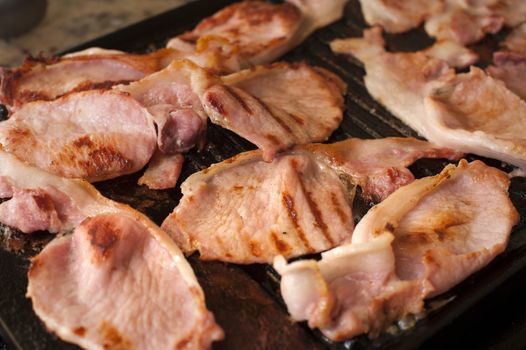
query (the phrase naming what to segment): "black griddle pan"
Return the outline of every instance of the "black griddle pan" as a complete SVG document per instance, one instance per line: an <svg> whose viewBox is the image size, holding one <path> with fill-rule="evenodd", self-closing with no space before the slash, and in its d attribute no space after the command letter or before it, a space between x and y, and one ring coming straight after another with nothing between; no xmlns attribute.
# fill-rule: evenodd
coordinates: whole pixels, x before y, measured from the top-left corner
<svg viewBox="0 0 526 350"><path fill-rule="evenodd" d="M312 331L303 323L293 323L290 319L279 293L279 278L269 265L239 266L217 262L200 262L196 256L188 258L205 292L207 305L226 334L225 340L214 344L213 349L400 349L459 347L500 349L523 348L526 343L526 300L522 296L526 281L526 182L524 178L514 178L510 190L511 198L521 215L521 220L512 233L507 249L484 269L470 277L446 294L429 301L427 314L411 328L391 334L385 334L374 340L361 336L342 343L331 343L317 331ZM357 0L350 0L342 20L316 32L301 45L282 59L289 61L303 61L326 68L339 75L348 85L345 115L342 125L333 133L329 143L350 137L375 138L391 136L419 136L370 97L363 84L364 69L358 62L333 54L327 45L332 39L360 35L365 26ZM25 296L29 258L35 255L52 236L39 232L29 239L5 227L0 227L4 234L0 257L0 328L9 349L37 350L50 349L64 350L78 347L63 342L48 332L32 310L31 303ZM200 0L167 12L69 50L74 51L94 46L140 53L163 47L168 39L192 28L201 20L235 1L229 0ZM136 185L139 173L95 185L106 197L126 203L143 212L159 224L176 206L181 196L179 188L167 191L153 191ZM254 149L252 144L232 133L210 123L207 134L208 145L200 152L194 150L188 153L179 184L192 173L243 151ZM388 49L395 51L414 51L428 46L432 41L421 28L405 34L387 37ZM410 167L416 177L435 175L446 165L446 161L424 159ZM498 36L491 36L475 47L482 55L481 67L487 65L491 52L502 37L502 33ZM364 214L369 206L358 201L355 210L356 221ZM502 168L501 162L484 159L488 164ZM478 158L468 155L469 161Z"/></svg>

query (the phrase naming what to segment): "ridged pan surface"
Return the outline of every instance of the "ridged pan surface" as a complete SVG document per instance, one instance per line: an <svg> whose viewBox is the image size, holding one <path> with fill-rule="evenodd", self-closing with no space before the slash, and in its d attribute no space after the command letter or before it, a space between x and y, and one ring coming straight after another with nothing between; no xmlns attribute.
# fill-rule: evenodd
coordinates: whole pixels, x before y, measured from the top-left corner
<svg viewBox="0 0 526 350"><path fill-rule="evenodd" d="M466 338L455 329L480 329L481 333L475 335L475 339L484 339L484 332L492 332L513 317L522 320L526 313L513 310L496 315L501 319L495 319L485 313L504 298L514 299L520 291L516 281L525 276L526 258L526 182L523 178L513 179L510 190L511 198L521 214L521 221L512 234L508 248L487 267L475 274L446 294L428 302L426 316L407 330L386 334L373 341L364 336L342 343L330 343L318 331L312 331L304 324L291 322L279 293L279 278L268 265L239 266L215 262L200 262L196 256L190 257L190 261L205 292L207 304L225 331L226 339L214 345L214 349L388 349L443 348L444 344L465 344ZM391 136L417 136L415 132L394 117L370 97L363 84L364 71L361 65L331 52L327 44L333 39L360 35L365 27L358 2L350 0L342 20L315 33L300 46L283 58L289 61L303 61L329 69L340 76L348 85L345 114L342 125L333 134L329 142L345 139L349 137L376 138ZM30 300L25 297L29 258L35 255L51 237L44 232L27 239L2 226L4 232L0 254L0 325L9 348L29 350L50 349L76 349L76 346L64 343L48 332L33 312ZM137 52L147 52L164 45L167 39L192 28L199 20L235 1L221 0L197 1L80 46L74 50L95 46ZM129 204L148 215L159 224L176 206L181 196L179 188L168 191L154 191L135 185L140 174L136 174L95 185L103 194L112 199ZM246 150L254 149L253 145L234 134L210 123L208 130L206 147L202 152L191 151L187 156L180 182L194 172ZM421 29L406 34L387 37L388 49L409 51L423 48L432 42ZM439 160L421 160L411 168L417 177L435 175L447 164ZM500 37L490 37L476 47L483 57L482 66L488 63L487 59ZM498 343L505 348L513 348L523 340L515 336ZM355 211L357 220L364 214L368 206L357 201ZM491 165L500 166L500 162L485 160ZM524 302L518 306L524 308Z"/></svg>

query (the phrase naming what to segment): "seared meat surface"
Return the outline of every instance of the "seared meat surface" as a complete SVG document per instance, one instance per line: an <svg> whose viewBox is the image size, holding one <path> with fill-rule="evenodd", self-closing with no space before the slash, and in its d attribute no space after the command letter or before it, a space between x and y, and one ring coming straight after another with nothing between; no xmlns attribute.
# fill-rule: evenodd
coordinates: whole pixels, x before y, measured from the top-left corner
<svg viewBox="0 0 526 350"><path fill-rule="evenodd" d="M426 142L413 139L388 138L376 140L351 139L330 145L316 144L297 147L288 152L280 154L270 163L265 162L261 152L257 151L247 152L192 175L182 185L183 198L170 216L166 219L161 227L170 234L185 253L190 254L199 249L201 259L242 263L269 262L278 254L288 258L326 250L350 240L354 226L352 206L355 185L360 185L369 199L381 200L397 188L413 181L414 177L406 167L420 157L437 157L458 158L460 154L447 149L437 148Z"/></svg>
<svg viewBox="0 0 526 350"><path fill-rule="evenodd" d="M137 102L127 95L119 92L94 90L68 95L53 101L36 101L25 105L11 116L8 120L0 123L0 143L4 150L13 154L23 161L57 175L72 178L82 178L91 182L109 179L136 172L147 164L155 149L155 131L148 112Z"/></svg>
<svg viewBox="0 0 526 350"><path fill-rule="evenodd" d="M518 214L508 196L509 179L506 174L479 161L471 163L462 160L457 168L450 164L440 175L420 179L398 189L384 201L371 209L356 226L351 242L323 253L321 261L309 260L297 261L289 264L281 257L275 259L274 266L281 275L281 292L293 319L300 321L307 320L311 328L318 328L330 339L338 341L363 333L375 337L393 322L409 314L415 314L423 311L423 300L447 291L471 274L485 266L497 255L505 249L512 228L518 221Z"/></svg>

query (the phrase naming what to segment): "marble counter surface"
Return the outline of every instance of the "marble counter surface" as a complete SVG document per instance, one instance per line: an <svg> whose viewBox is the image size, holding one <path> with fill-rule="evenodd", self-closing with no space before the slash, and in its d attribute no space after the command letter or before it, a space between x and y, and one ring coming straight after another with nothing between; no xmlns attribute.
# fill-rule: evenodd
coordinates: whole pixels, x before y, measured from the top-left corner
<svg viewBox="0 0 526 350"><path fill-rule="evenodd" d="M84 42L116 30L144 19L185 4L192 0L54 0L48 0L48 7L44 19L31 31L18 37L7 40L0 39L0 66L14 66L19 65L27 54L38 54L51 55Z"/></svg>

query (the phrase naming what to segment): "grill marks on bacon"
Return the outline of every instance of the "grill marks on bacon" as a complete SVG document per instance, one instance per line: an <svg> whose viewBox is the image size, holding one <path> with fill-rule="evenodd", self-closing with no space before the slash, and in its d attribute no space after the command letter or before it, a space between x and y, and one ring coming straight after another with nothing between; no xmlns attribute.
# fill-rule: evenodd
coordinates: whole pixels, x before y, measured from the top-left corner
<svg viewBox="0 0 526 350"><path fill-rule="evenodd" d="M281 257L275 259L274 266L281 275L281 291L289 311L296 321L306 320L311 328L318 328L330 339L340 341L365 332L375 338L393 322L409 314L420 313L423 309L423 300L443 293L486 265L497 255L505 249L512 227L518 222L519 216L508 196L509 179L505 173L476 161L469 164L462 160L458 167L448 166L440 175L421 179L399 189L365 215L356 227L351 242L323 253L320 261L309 260L297 261L289 264Z"/></svg>
<svg viewBox="0 0 526 350"><path fill-rule="evenodd" d="M526 104L507 89L498 81L484 74L480 69L473 67L469 73L457 74L442 61L429 58L422 52L408 53L389 53L384 50L380 29L373 29L364 31L364 38L356 38L336 41L331 44L334 52L351 54L364 62L366 71L365 84L370 94L379 101L396 116L429 140L437 145L501 160L514 165L522 169L526 169L526 158L524 132L526 125Z"/></svg>
<svg viewBox="0 0 526 350"><path fill-rule="evenodd" d="M354 193L352 184L361 185L367 197L379 201L399 187L412 181L414 177L405 167L420 157L445 157L456 160L461 154L450 150L436 148L423 140L391 138L378 140L366 140L352 139L329 145L317 144L297 147L288 152L280 154L270 163L265 162L260 151L247 152L192 175L181 185L183 197L174 211L164 222L162 226L171 235L187 255L199 250L202 259L213 259L239 263L268 262L278 255L283 255L287 258L325 250L350 240L354 225L351 207ZM394 171L404 176L390 176Z"/></svg>
<svg viewBox="0 0 526 350"><path fill-rule="evenodd" d="M268 66L260 66L223 77L223 84L213 86L205 92L203 104L213 122L233 131L250 141L263 150L264 158L270 161L277 152L289 148L293 145L325 140L338 126L342 119L343 99L342 95L345 91L345 85L340 79L329 72L303 64L278 63Z"/></svg>
<svg viewBox="0 0 526 350"><path fill-rule="evenodd" d="M90 91L68 95L51 102L39 101L25 105L12 115L10 119L0 124L0 143L4 150L35 166L58 175L73 178L81 178L90 181L100 181L132 173L144 167L151 157L155 148L155 131L150 121L148 112L138 103L127 95L116 92Z"/></svg>
<svg viewBox="0 0 526 350"><path fill-rule="evenodd" d="M9 226L16 228L25 233L31 233L37 231L48 231L52 233L63 233L71 230L86 217L98 213L105 204L100 195L92 187L81 181L59 177L30 166L22 162L12 155L6 152L0 147L0 162L2 166L0 170L0 198L5 200L0 205L0 222Z"/></svg>
<svg viewBox="0 0 526 350"><path fill-rule="evenodd" d="M104 197L85 181L59 177L28 165L0 148L0 194L2 198L13 198L0 204L0 222L21 229L31 226L26 232L34 230L51 230L62 233L74 229L73 234L55 238L33 259L28 274L29 284L27 294L32 300L34 310L48 329L64 340L86 348L110 348L167 349L182 348L209 349L212 342L223 338L223 333L206 307L203 293L191 268L173 241L145 216L125 205L114 202ZM12 200L20 204L16 212L4 210ZM32 200L35 205L28 205L20 202Z"/></svg>
<svg viewBox="0 0 526 350"><path fill-rule="evenodd" d="M259 151L245 153L193 175L182 184L183 197L179 205L165 221L162 226L188 255L198 249L203 260L215 259L240 263L269 262L276 255L296 256L324 250L350 237L354 224L352 220L342 221L342 218L352 218L351 208L348 203L348 192L335 173L305 154L280 155L271 163L263 162ZM325 203L339 206L339 215L335 213L332 206Z"/></svg>
<svg viewBox="0 0 526 350"><path fill-rule="evenodd" d="M280 56L299 44L309 35L317 29L333 22L341 18L346 0L331 1L331 2L315 0L300 1L292 0L282 4L272 4L261 1L246 1L233 4L224 8L210 17L203 20L191 31L178 36L168 42L167 47L180 51L182 56L216 73L231 73L250 66L272 62Z"/></svg>
<svg viewBox="0 0 526 350"><path fill-rule="evenodd" d="M295 256L324 250L349 237L353 227L353 220L342 221L340 217L353 218L348 201L348 194L337 174L303 154L280 155L270 164L262 160L259 152L249 152L193 175L182 184L183 197L179 205L165 221L162 226L188 255L198 249L202 259L213 259L240 263L269 262L277 255ZM332 208L333 203L339 204L339 216Z"/></svg>
<svg viewBox="0 0 526 350"><path fill-rule="evenodd" d="M107 89L116 84L121 84L140 79L163 68L171 61L173 54L172 50L163 49L153 53L144 55L127 54L122 52L94 48L53 59L28 59L20 68L6 69L0 70L0 103L5 104L13 112L26 103L37 100L53 100L68 93L96 89Z"/></svg>

